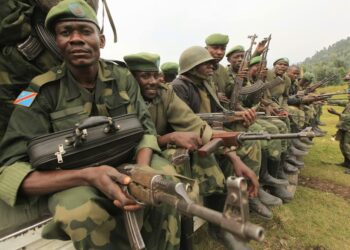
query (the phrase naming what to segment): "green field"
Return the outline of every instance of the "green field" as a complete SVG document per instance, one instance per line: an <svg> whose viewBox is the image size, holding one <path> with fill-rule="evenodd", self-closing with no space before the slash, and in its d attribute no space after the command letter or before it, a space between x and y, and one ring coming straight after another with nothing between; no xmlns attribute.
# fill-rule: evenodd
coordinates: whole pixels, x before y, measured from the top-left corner
<svg viewBox="0 0 350 250"><path fill-rule="evenodd" d="M326 109L328 106L324 105L321 120L327 124L322 129L327 131L327 136L313 139L314 145L310 152L305 158L305 165L300 174L303 180L303 184L298 186L294 200L289 203L273 209L274 218L270 221L263 221L252 216L252 220L266 229L266 238L263 243L250 242L250 246L254 249L297 249L320 250L326 249L337 250L350 249L350 175L344 173L345 168L337 166L336 163L342 162L343 158L339 149L339 142L334 140L332 136L337 132L335 126L339 118L328 113ZM207 234L203 228L196 235L197 244L195 249L225 249L215 242L208 239ZM332 92L346 89L346 85L322 88L319 92ZM343 107L332 107L341 112ZM310 183L316 183L310 189ZM346 96L337 96L338 99Z"/></svg>

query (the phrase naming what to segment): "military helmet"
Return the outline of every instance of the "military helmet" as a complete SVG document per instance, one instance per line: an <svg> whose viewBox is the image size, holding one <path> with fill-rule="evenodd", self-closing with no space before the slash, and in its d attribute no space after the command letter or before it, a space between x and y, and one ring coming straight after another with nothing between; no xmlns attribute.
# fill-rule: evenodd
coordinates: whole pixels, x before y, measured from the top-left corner
<svg viewBox="0 0 350 250"><path fill-rule="evenodd" d="M215 60L205 48L200 46L193 46L182 52L182 53L179 60L179 74L182 74L205 62L212 61L216 62L215 61Z"/></svg>

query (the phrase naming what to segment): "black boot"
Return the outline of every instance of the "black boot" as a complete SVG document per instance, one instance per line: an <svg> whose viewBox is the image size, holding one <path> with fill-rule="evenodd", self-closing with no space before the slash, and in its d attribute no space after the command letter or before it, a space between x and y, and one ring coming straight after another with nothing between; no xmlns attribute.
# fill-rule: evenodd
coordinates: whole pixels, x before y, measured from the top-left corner
<svg viewBox="0 0 350 250"><path fill-rule="evenodd" d="M282 201L286 203L292 200L293 199L293 195L288 191L286 186L269 186L268 188L271 194L281 199L282 199ZM281 160L279 165L275 171L275 176L279 178L288 180L288 176L284 173L283 168L285 164L286 158L286 154L284 151L281 155Z"/></svg>
<svg viewBox="0 0 350 250"><path fill-rule="evenodd" d="M268 164L274 164L273 160L272 163L269 161L268 160L268 154L267 150L262 150L262 159L260 171L259 176L259 182L260 182L262 186L267 185L273 186L278 185L287 185L289 184L287 180L284 180L278 179L269 174L268 168ZM275 161L277 165L278 163L279 165L279 161ZM270 167L273 168L273 166Z"/></svg>

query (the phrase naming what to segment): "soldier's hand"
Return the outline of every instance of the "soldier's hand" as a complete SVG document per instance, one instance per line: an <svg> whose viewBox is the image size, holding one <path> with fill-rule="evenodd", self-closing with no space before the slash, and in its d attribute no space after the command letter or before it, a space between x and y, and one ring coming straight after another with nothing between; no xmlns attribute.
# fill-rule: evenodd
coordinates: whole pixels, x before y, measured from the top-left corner
<svg viewBox="0 0 350 250"><path fill-rule="evenodd" d="M137 204L134 200L130 199L123 191L121 186L126 186L131 182L131 178L128 176L121 173L114 168L106 165L90 168L91 170L89 176L89 185L93 186L106 195L110 199L113 201L114 205L122 209L129 211L133 211L141 208L141 206Z"/></svg>
<svg viewBox="0 0 350 250"><path fill-rule="evenodd" d="M226 97L225 93L221 92L216 93L218 94L218 98L221 104L222 103L230 103L230 99Z"/></svg>
<svg viewBox="0 0 350 250"><path fill-rule="evenodd" d="M248 67L244 67L240 72L238 72L237 76L243 79L247 79L248 77Z"/></svg>
<svg viewBox="0 0 350 250"><path fill-rule="evenodd" d="M177 147L182 148L189 149L187 150L193 151L197 150L199 147L203 145L202 139L201 139L197 133L191 132L172 132L171 135L172 133L171 139L172 137L172 141L171 143L176 145Z"/></svg>
<svg viewBox="0 0 350 250"><path fill-rule="evenodd" d="M246 127L248 127L255 122L256 118L256 113L255 109L246 109L248 110L240 111L236 111L236 114L242 117L243 121L243 125Z"/></svg>
<svg viewBox="0 0 350 250"><path fill-rule="evenodd" d="M262 54L265 48L267 42L267 38L263 40L258 43L256 48L254 52L254 55L257 56Z"/></svg>
<svg viewBox="0 0 350 250"><path fill-rule="evenodd" d="M241 177L241 176L246 178L250 181L251 185L248 186L248 190L249 196L254 197L256 197L258 193L259 186L259 182L257 177L255 173L243 163L239 157L240 156L237 156L235 151L231 151L231 152L226 153L226 155L230 160L232 164L236 176Z"/></svg>

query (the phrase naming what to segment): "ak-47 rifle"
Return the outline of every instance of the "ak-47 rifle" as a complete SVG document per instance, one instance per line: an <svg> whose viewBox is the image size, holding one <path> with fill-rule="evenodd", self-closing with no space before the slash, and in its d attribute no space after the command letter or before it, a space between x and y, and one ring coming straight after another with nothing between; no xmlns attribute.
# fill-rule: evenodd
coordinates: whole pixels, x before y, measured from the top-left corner
<svg viewBox="0 0 350 250"><path fill-rule="evenodd" d="M226 112L206 113L197 113L196 115L200 117L202 120L206 121L209 125L215 129L223 129L223 124L228 123L235 122L244 120L242 114L243 111L224 111ZM263 112L256 112L257 118L259 119L280 118L279 116L270 116L265 114L267 113Z"/></svg>
<svg viewBox="0 0 350 250"><path fill-rule="evenodd" d="M337 91L337 92L328 93L318 94L319 95L315 94L315 95L310 94L306 96L302 96L302 98L308 98L308 99L301 101L306 104L307 103L312 103L318 101L323 101L329 99L334 96L339 95L343 95L349 93L346 91L340 91L342 92Z"/></svg>
<svg viewBox="0 0 350 250"><path fill-rule="evenodd" d="M297 95L306 95L315 91L318 88L327 85L328 83L329 82L333 80L337 77L334 73L333 75L327 77L316 83L312 85L307 87L305 90L301 91L298 92Z"/></svg>
<svg viewBox="0 0 350 250"><path fill-rule="evenodd" d="M216 225L229 232L242 241L247 242L250 240L262 241L264 237L264 228L249 222L249 213L248 202L247 183L244 178L239 178L229 177L226 182L227 186L227 196L223 213L218 212L195 203L188 197L188 192L191 188L191 186L182 182L176 182L166 179L160 174L149 168L143 166L129 165L117 168L120 172L130 176L132 180L125 189L125 192L135 199L139 204L144 205L157 206L163 204L167 204L175 208L179 212L187 216L196 216ZM127 212L126 221L127 230L132 249L145 249L145 245L142 239L135 216L133 216L134 212Z"/></svg>
<svg viewBox="0 0 350 250"><path fill-rule="evenodd" d="M277 77L273 80L271 82L265 83L265 77L262 73L265 68L266 68L267 62L267 54L269 50L269 48L270 42L272 38L270 33L269 37L265 38L266 42L266 45L262 54L262 59L259 65L259 70L257 80L253 85L249 86L242 87L240 94L241 95L248 95L255 94L264 90L272 88L282 83L283 79L279 76Z"/></svg>
<svg viewBox="0 0 350 250"><path fill-rule="evenodd" d="M259 70L258 74L257 79L263 82L265 82L266 78L266 76L262 74L263 70L266 68L267 64L267 54L269 50L269 47L271 39L271 33L268 37L264 39L268 42L266 42L266 45L262 54L261 53L261 58L262 58L260 63L259 64Z"/></svg>
<svg viewBox="0 0 350 250"><path fill-rule="evenodd" d="M198 154L203 157L204 157L216 151L219 147L224 146L228 147L233 146L237 146L241 145L244 141L249 140L260 140L283 139L289 139L306 137L311 138L315 137L314 133L310 131L311 127L297 133L273 134L266 133L234 132L230 132L214 133L212 137L211 141L204 145L198 150Z"/></svg>
<svg viewBox="0 0 350 250"><path fill-rule="evenodd" d="M236 77L235 78L233 89L231 94L230 103L229 108L230 106L230 110L240 110L242 109L239 104L239 98L241 90L243 85L244 79L239 76L239 75L243 70L243 69L247 68L250 60L253 46L255 44L255 40L258 36L255 34L247 37L252 40L249 49L245 51L243 60L242 61Z"/></svg>

